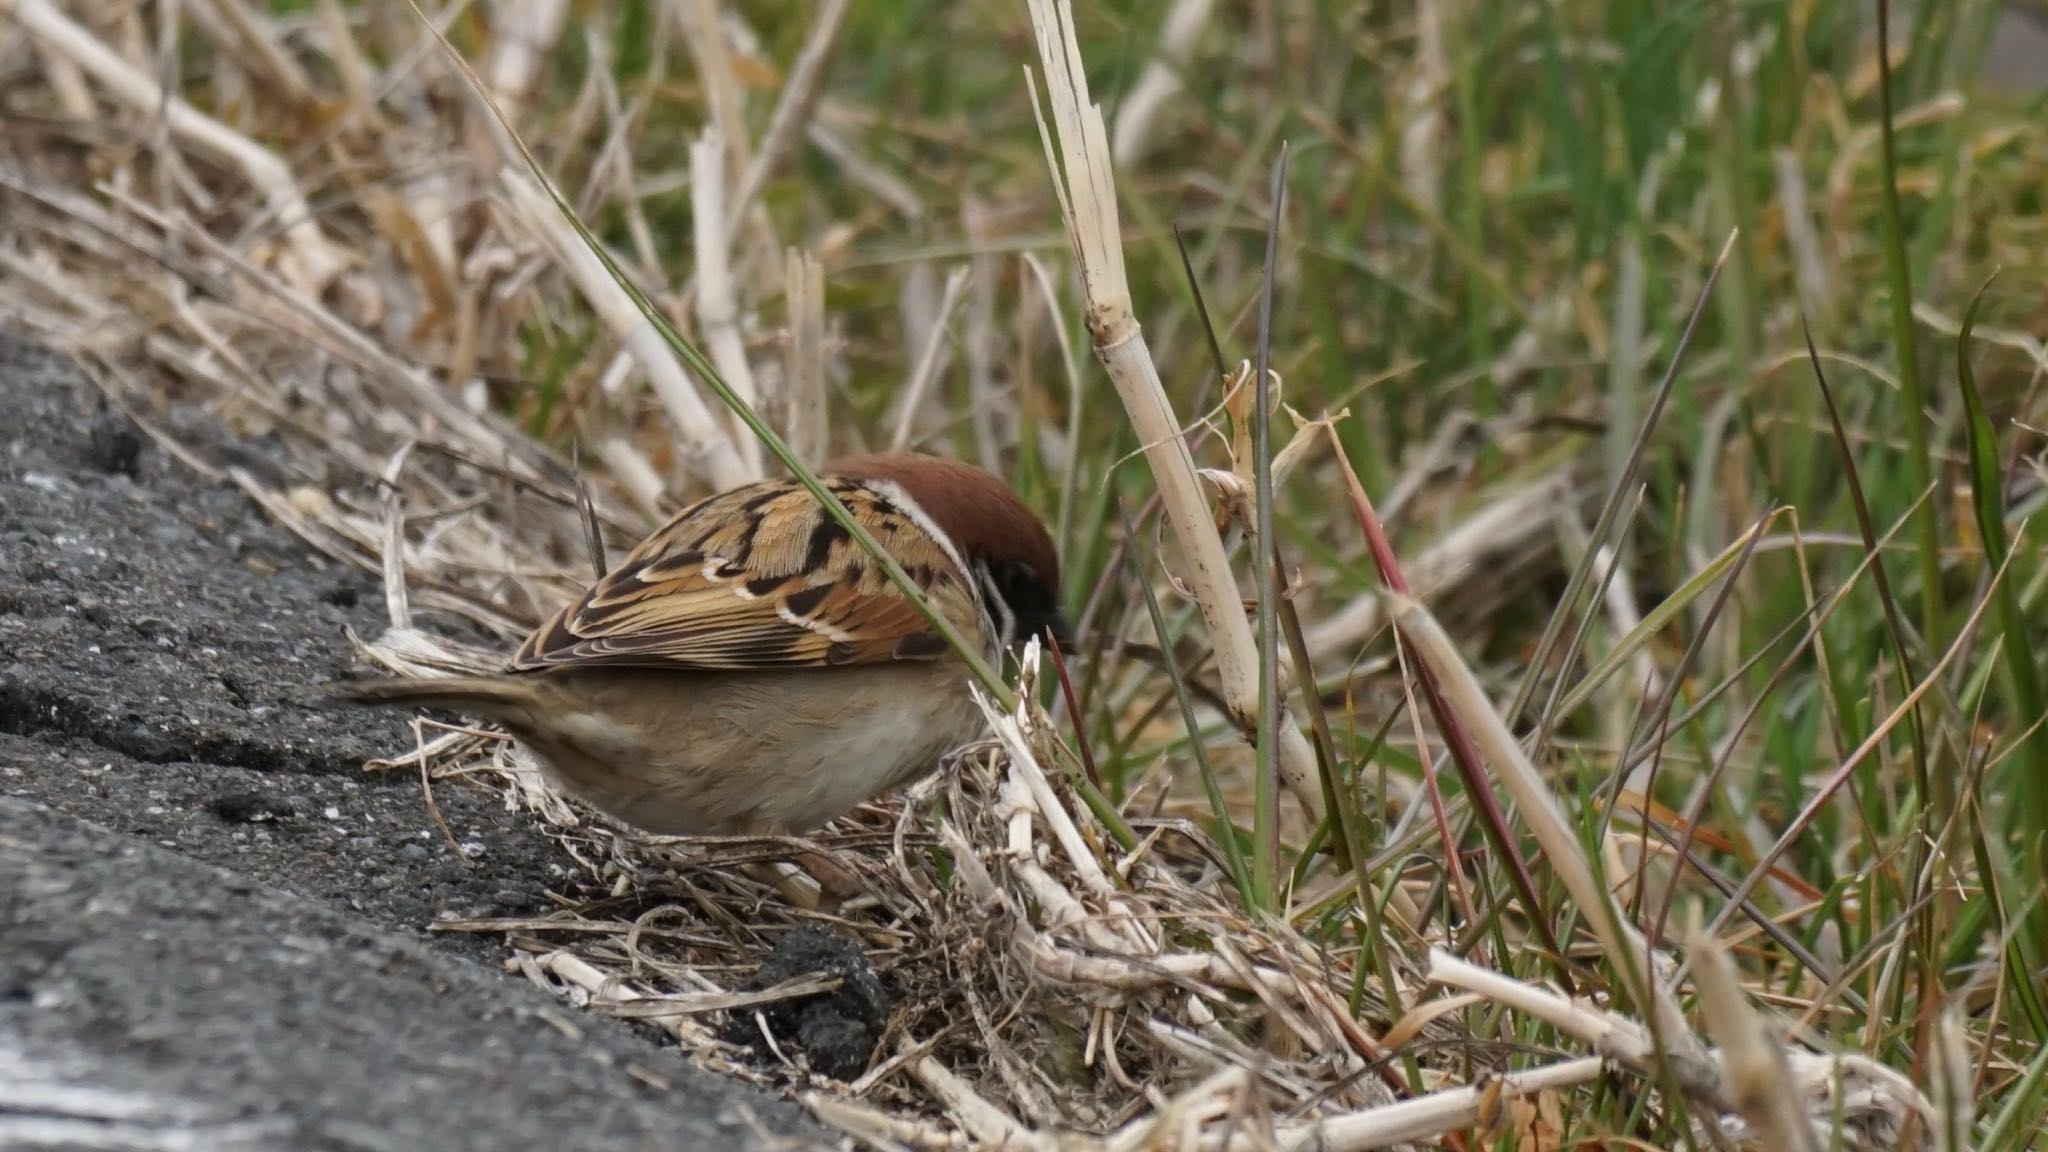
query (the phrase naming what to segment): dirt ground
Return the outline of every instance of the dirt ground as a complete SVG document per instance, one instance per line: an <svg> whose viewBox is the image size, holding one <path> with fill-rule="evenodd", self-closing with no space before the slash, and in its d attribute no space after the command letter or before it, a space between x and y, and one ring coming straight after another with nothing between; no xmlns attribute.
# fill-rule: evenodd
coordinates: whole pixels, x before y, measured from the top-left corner
<svg viewBox="0 0 2048 1152"><path fill-rule="evenodd" d="M444 784L435 793L461 853L433 826L415 776L366 774L361 762L411 739L401 716L324 706L307 690L348 667L347 625L369 635L381 625L381 598L368 578L321 562L232 488L211 484L150 444L64 362L0 335L0 1148L737 1148L810 1146L817 1135L790 1106L693 1068L641 1031L569 1009L501 968L497 939L423 930L434 918L533 914L568 882L553 845L490 793ZM198 413L172 413L183 433L209 436L220 456L273 474L292 465L273 445L230 443Z"/></svg>

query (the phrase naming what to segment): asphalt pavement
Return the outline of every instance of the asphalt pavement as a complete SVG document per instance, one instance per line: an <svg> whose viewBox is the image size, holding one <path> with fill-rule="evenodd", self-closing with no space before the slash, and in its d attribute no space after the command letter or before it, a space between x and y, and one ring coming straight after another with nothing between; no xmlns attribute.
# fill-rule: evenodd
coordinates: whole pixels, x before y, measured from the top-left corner
<svg viewBox="0 0 2048 1152"><path fill-rule="evenodd" d="M307 688L340 675L350 662L344 628L375 633L382 599L366 576L323 562L230 486L212 484L154 447L63 360L0 335L0 1149L771 1149L831 1146L791 1104L695 1067L644 1028L575 1011L502 969L498 939L424 930L436 918L536 914L569 882L557 849L522 816L479 788L439 786L435 797L461 852L433 825L414 776L365 773L361 761L410 741L402 716L311 704ZM307 480L280 444L232 439L195 410L164 416L218 458L285 480Z"/></svg>

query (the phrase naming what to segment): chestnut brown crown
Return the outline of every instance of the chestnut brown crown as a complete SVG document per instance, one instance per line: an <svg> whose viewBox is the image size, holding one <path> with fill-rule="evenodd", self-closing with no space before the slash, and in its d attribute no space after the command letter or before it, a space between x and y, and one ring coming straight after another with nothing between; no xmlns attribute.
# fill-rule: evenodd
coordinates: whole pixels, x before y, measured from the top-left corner
<svg viewBox="0 0 2048 1152"><path fill-rule="evenodd" d="M981 585L1006 643L1018 643L1049 632L1062 648L1071 649L1071 635L1059 602L1060 576L1057 550L1043 522L1003 481L980 468L951 459L915 452L891 452L847 457L831 462L824 471L858 480L894 482L946 534Z"/></svg>

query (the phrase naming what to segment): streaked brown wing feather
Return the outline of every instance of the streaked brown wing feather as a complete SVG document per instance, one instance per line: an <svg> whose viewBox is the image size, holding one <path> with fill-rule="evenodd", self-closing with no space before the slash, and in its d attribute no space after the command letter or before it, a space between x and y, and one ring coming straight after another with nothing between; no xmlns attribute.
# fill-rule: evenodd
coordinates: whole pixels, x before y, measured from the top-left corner
<svg viewBox="0 0 2048 1152"><path fill-rule="evenodd" d="M629 666L716 670L748 670L870 664L937 657L947 649L916 606L894 586L843 528L800 485L771 480L718 495L688 508L636 548L608 576L529 637L509 666L516 671L572 666ZM950 618L971 629L980 616L973 594L944 547L883 495L855 481L834 478L828 485Z"/></svg>

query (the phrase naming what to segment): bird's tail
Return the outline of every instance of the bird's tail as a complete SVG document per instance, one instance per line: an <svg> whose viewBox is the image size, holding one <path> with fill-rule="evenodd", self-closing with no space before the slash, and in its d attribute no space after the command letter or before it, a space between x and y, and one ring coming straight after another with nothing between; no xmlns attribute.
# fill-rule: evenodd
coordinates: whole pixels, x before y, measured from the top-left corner
<svg viewBox="0 0 2048 1152"><path fill-rule="evenodd" d="M365 705L447 710L499 721L523 713L533 697L531 686L504 677L388 678L336 681L326 685L326 694L332 699Z"/></svg>

